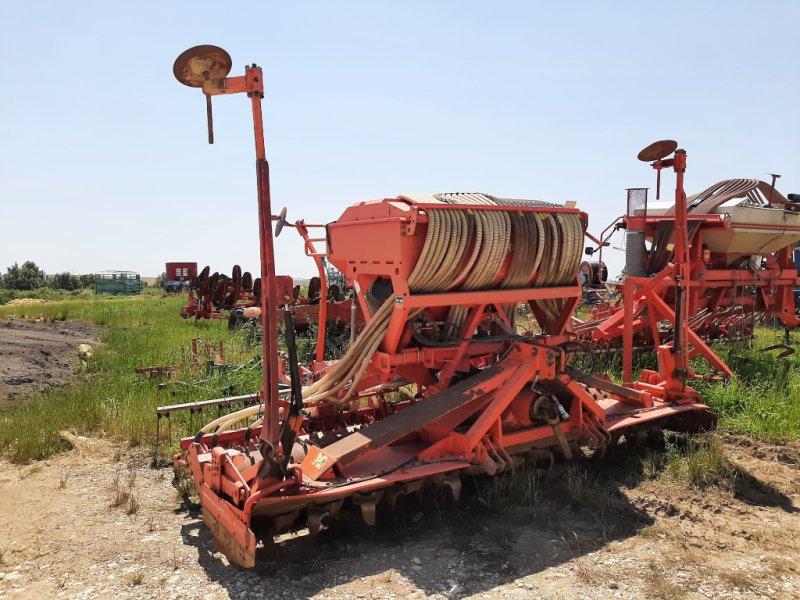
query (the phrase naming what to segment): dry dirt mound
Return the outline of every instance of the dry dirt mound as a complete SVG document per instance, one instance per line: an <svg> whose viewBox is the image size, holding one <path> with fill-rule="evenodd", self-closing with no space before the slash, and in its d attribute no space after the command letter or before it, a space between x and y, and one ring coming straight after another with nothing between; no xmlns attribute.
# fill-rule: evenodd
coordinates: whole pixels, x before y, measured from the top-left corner
<svg viewBox="0 0 800 600"><path fill-rule="evenodd" d="M494 600L533 598L800 598L800 486L797 466L759 455L757 448L729 444L724 451L742 473L741 485L733 489L697 491L652 480L610 484L575 479L573 497L549 494L547 480L540 485L541 498L531 508L496 510L441 506L420 511L412 507L410 517L375 530L355 525L329 529L313 540L298 535L258 554L257 570L246 572L230 566L216 550L197 513L183 508L177 499L170 469L149 469L146 457L115 448L106 440L78 440L77 450L25 467L0 463L0 598L166 598L241 599L292 598L339 599L486 598Z"/></svg>
<svg viewBox="0 0 800 600"><path fill-rule="evenodd" d="M11 300L7 303L9 306L24 305L35 304L39 304L46 303L46 301L42 299L36 298L20 298Z"/></svg>
<svg viewBox="0 0 800 600"><path fill-rule="evenodd" d="M31 321L19 319L0 319L0 400L11 398L66 382L75 376L75 363L78 359L78 345L83 344L95 345L98 336L98 327L82 321L65 321L61 322Z"/></svg>

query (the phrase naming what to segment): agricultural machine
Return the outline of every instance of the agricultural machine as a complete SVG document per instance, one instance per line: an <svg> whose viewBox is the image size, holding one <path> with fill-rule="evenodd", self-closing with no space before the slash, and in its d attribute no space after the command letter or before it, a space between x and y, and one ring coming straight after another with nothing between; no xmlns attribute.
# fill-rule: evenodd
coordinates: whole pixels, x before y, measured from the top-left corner
<svg viewBox="0 0 800 600"><path fill-rule="evenodd" d="M608 269L605 263L601 261L594 262L584 261L580 264L578 272L583 289L583 303L587 305L594 305L608 302L609 290L605 283L608 281Z"/></svg>
<svg viewBox="0 0 800 600"><path fill-rule="evenodd" d="M309 282L307 296L301 296L301 285L295 284L291 276L275 276L275 304L280 307L277 315L282 318L283 306L292 306L294 328L296 333L305 334L311 326L326 323L325 330L318 333L316 360L323 360L326 355L340 355L340 349L348 340L337 339L335 335L339 324L347 324L353 333L365 323L357 305L348 295L353 291L346 286L327 282L336 280L336 273L324 263L320 257L315 257L320 263L321 277L312 277ZM212 274L208 265L192 279L189 287L187 305L181 308L180 315L184 318L205 319L227 319L230 330L236 329L249 320L261 320L261 278L253 279L249 272L242 272L241 267L234 265L231 277L217 272Z"/></svg>
<svg viewBox="0 0 800 600"><path fill-rule="evenodd" d="M197 277L197 262L168 262L165 266L165 276L164 289L166 293L177 293L183 291L190 291L193 280Z"/></svg>
<svg viewBox="0 0 800 600"><path fill-rule="evenodd" d="M643 312L636 303L648 299L659 320L671 319L674 336L657 340L659 367L621 385L577 370L574 356L592 352L572 331L575 308L583 293L579 274L588 216L576 207L472 193L405 195L353 204L328 226L312 256L332 263L347 278L366 323L342 359L301 368L294 353L292 327L285 328L289 360L279 366L276 314L291 322L293 307L279 298L271 225L285 226L285 215L273 216L262 122L263 72L257 65L246 66L243 76L228 77L232 63L226 51L213 46L198 46L183 53L174 64L175 77L185 85L201 88L207 100L209 137L212 142L211 97L243 93L250 99L254 124L262 283L266 291L259 298L264 322L263 379L256 404L215 419L181 442L174 466L191 474L202 504L203 516L220 550L236 565L253 567L258 536L266 541L281 532L307 526L312 534L348 505L374 525L377 510L391 510L399 496L418 493L425 485L446 486L457 499L463 475L504 473L524 459L572 458L582 446L601 450L626 438L666 428L690 432L712 427L715 419L690 385L689 359L705 346L692 331L688 311L698 294L693 280L698 218L688 214L683 187L686 152L659 142L645 149L639 158L676 170L675 215L629 214L629 232L670 227L659 237L668 253L656 277L630 278L622 324L630 334ZM515 307L527 303L535 321L532 331L518 331ZM737 231L720 215L714 232L735 240ZM621 343L629 351L634 337L626 332ZM712 235L704 235L702 243L719 248ZM711 261L725 261L715 248ZM775 305L768 291L758 297ZM725 273L740 274L728 263Z"/></svg>
<svg viewBox="0 0 800 600"><path fill-rule="evenodd" d="M180 316L184 318L207 319L229 319L230 315L225 313L237 309L258 306L260 302L261 282L259 278L253 280L252 276L248 271L243 273L239 265L234 265L231 276L217 272L211 273L210 266L204 267L199 273L195 272L189 283L187 305L181 308Z"/></svg>
<svg viewBox="0 0 800 600"><path fill-rule="evenodd" d="M573 328L578 340L601 352L618 351L623 352L623 380L632 381L633 349L659 348L671 340L689 339L689 357L702 356L721 374L728 377L732 372L709 346L714 343L752 339L758 321L779 322L788 329L797 327L800 322L796 313L795 289L799 280L792 252L800 237L800 197L790 193L788 200L775 189L775 176L772 184L752 179L724 180L689 198L683 195L674 202L659 199L661 169L673 167L680 177L685 167L685 154L670 140L639 156L658 171L657 200L648 203L648 190L639 188L627 190L627 212L606 229L607 236L595 240L600 257L610 235L619 230L625 231L626 279L616 285L619 299L612 304L602 302L593 309L586 323L573 317Z"/></svg>

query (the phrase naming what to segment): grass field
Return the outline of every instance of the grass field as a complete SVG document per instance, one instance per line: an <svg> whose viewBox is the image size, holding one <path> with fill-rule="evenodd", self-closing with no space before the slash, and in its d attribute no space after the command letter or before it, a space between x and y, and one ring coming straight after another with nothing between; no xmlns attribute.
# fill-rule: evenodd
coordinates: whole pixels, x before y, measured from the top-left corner
<svg viewBox="0 0 800 600"><path fill-rule="evenodd" d="M123 437L134 445L154 443L156 429L155 406L247 393L257 390L261 371L252 369L208 377L203 369L194 365L188 350L192 338L224 341L227 364L244 363L259 354L260 348L249 345L242 333L228 333L226 321L185 321L177 315L186 298L179 296L145 295L131 298L97 297L92 296L38 304L0 306L0 317L12 316L53 320L82 319L102 326L102 343L84 369L87 375L72 384L14 401L0 404L0 452L11 459L20 462L46 457L66 447L57 433L61 430L74 430L80 433ZM728 383L694 383L706 401L719 414L721 429L764 439L800 441L800 353L782 360L775 359L775 352L761 353L756 349L778 342L783 333L762 328L752 350L745 347L717 347L719 351L737 373L739 380ZM134 372L135 367L174 364L182 365L182 371L178 381L161 390L157 384Z"/></svg>
<svg viewBox="0 0 800 600"><path fill-rule="evenodd" d="M249 370L207 378L203 369L194 365L189 350L192 338L224 341L226 363L231 364L244 363L259 353L259 348L248 347L243 336L228 333L226 321L195 321L181 319L178 312L185 301L185 296L145 296L136 297L96 297L28 305L0 306L0 317L13 316L54 320L82 319L101 326L102 343L95 350L93 358L82 368L87 375L74 383L0 405L0 446L3 454L16 461L43 458L66 447L57 432L64 430L123 437L133 444L153 443L155 436L155 406L246 393L257 389L261 371ZM158 384L133 371L137 367L155 366L177 363L183 367L178 382L161 391Z"/></svg>

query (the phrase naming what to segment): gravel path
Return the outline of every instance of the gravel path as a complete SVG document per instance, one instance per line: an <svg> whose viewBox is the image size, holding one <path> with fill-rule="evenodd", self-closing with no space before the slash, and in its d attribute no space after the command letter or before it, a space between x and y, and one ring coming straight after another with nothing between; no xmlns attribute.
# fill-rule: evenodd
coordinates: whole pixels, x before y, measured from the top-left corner
<svg viewBox="0 0 800 600"><path fill-rule="evenodd" d="M77 438L79 449L24 467L0 462L0 599L43 598L265 599L270 598L466 598L797 598L800 594L800 481L796 456L732 443L725 450L743 472L759 476L738 490L697 492L651 480L620 484L590 483L579 502L543 483L539 500L527 509L489 509L474 498L459 510L443 502L423 510L412 504L401 510L393 523L372 530L353 521L330 529L314 539L301 535L288 537L258 555L256 571L246 572L230 566L218 552L196 512L188 511L177 498L170 469L148 469L145 457L103 440Z"/></svg>

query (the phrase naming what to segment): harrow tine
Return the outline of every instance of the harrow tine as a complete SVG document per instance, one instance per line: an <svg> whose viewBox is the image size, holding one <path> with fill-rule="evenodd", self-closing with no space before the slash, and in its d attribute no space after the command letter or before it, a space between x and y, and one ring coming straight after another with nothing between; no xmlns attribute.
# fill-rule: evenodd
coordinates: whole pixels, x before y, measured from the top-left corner
<svg viewBox="0 0 800 600"><path fill-rule="evenodd" d="M422 494L424 481L419 479L398 484L385 490L382 499L382 503L388 507L392 512L395 509L396 501L399 496L414 494L420 499Z"/></svg>
<svg viewBox="0 0 800 600"><path fill-rule="evenodd" d="M363 521L370 526L374 526L376 522L376 507L377 503L383 495L383 490L377 490L370 493L356 493L352 498L353 503L360 507Z"/></svg>
<svg viewBox="0 0 800 600"><path fill-rule="evenodd" d="M492 446L487 446L486 451L489 456L494 464L494 471L498 473L504 472L508 467L506 461L498 453Z"/></svg>
<svg viewBox="0 0 800 600"><path fill-rule="evenodd" d="M279 515L273 517L274 530L279 532L291 529L300 514L299 510Z"/></svg>
<svg viewBox="0 0 800 600"><path fill-rule="evenodd" d="M324 505L310 505L307 509L307 519L309 531L312 536L318 535L321 528L322 518L329 517L335 518L338 514L344 499L341 499Z"/></svg>
<svg viewBox="0 0 800 600"><path fill-rule="evenodd" d="M312 506L307 509L307 522L309 530L311 536L315 536L319 534L322 519L330 514L329 511L319 507Z"/></svg>
<svg viewBox="0 0 800 600"><path fill-rule="evenodd" d="M437 484L445 486L449 488L454 502L458 502L460 496L462 485L460 474L457 472L439 476L434 480Z"/></svg>
<svg viewBox="0 0 800 600"><path fill-rule="evenodd" d="M561 427L560 423L557 422L551 425L551 426L556 436L561 452L563 456L567 461L572 460L573 456L572 452L567 442L566 437Z"/></svg>
<svg viewBox="0 0 800 600"><path fill-rule="evenodd" d="M765 353L774 350L782 350L777 356L778 359L783 359L794 354L796 351L795 349L783 343L779 343L781 344L777 344L762 348L759 352Z"/></svg>
<svg viewBox="0 0 800 600"><path fill-rule="evenodd" d="M450 488L451 493L454 503L459 501L462 488L462 482L459 474L455 474L445 479L444 484Z"/></svg>

